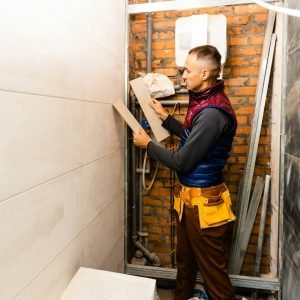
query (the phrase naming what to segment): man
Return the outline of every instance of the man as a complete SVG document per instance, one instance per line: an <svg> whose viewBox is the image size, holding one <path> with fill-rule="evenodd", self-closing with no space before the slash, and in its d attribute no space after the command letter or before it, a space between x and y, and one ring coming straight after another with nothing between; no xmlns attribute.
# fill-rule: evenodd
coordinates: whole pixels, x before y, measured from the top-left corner
<svg viewBox="0 0 300 300"><path fill-rule="evenodd" d="M186 117L183 125L167 113L158 101L154 100L149 104L154 110L163 122L162 125L175 135L181 137L179 148L176 152L170 152L152 141L148 135L142 130L133 136L133 141L136 146L146 148L150 157L177 171L178 178L183 187L174 209L178 212L177 223L177 249L176 254L178 271L177 276L175 294L175 300L185 300L192 297L196 272L200 270L210 300L231 300L235 298L225 264L224 245L224 237L228 222L235 220L231 210L229 193L223 181L223 168L228 156L236 130L236 117L229 100L224 92L224 82L217 79L220 73L221 63L221 56L215 47L208 45L191 49L186 60L183 78L189 91L189 105ZM223 209L228 216L223 220L221 214ZM226 206L223 201L227 201Z"/></svg>

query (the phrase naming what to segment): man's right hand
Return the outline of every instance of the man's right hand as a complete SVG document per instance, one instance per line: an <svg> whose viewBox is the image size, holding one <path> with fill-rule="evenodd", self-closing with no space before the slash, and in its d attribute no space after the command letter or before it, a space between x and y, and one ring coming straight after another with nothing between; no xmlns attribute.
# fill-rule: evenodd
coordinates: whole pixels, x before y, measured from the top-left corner
<svg viewBox="0 0 300 300"><path fill-rule="evenodd" d="M169 114L169 112L165 109L163 107L160 102L155 99L152 99L148 104L156 113L161 120L164 121L166 120Z"/></svg>

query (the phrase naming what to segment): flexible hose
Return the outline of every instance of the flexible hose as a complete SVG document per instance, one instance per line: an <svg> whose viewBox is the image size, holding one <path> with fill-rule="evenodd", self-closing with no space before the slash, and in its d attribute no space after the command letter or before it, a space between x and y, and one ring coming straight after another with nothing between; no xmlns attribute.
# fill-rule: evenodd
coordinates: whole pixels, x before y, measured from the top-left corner
<svg viewBox="0 0 300 300"><path fill-rule="evenodd" d="M280 13L285 14L291 16L300 17L300 10L296 9L292 9L284 7L277 6L266 3L264 1L260 0L254 0L252 1L259 5L270 10Z"/></svg>
<svg viewBox="0 0 300 300"><path fill-rule="evenodd" d="M150 186L146 186L145 181L145 173L147 157L147 152L146 150L144 157L142 172L142 180L143 188L148 191L149 190L151 189L156 177L158 170L159 166L159 162L157 162L156 168L152 179L149 185Z"/></svg>

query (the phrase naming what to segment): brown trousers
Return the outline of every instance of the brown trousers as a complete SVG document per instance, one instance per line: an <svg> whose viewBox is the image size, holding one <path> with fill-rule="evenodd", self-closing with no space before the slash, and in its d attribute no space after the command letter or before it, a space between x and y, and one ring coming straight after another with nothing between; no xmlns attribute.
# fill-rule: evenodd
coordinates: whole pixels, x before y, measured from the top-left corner
<svg viewBox="0 0 300 300"><path fill-rule="evenodd" d="M234 291L229 278L225 262L224 239L225 233L228 225L226 224L218 227L203 229L200 228L198 211L198 207L190 208L184 207L183 217L180 223L177 218L177 254L176 252L178 274L177 272L176 286L174 300L186 300L192 297L195 282L196 272L200 269L206 291L210 300L235 300Z"/></svg>

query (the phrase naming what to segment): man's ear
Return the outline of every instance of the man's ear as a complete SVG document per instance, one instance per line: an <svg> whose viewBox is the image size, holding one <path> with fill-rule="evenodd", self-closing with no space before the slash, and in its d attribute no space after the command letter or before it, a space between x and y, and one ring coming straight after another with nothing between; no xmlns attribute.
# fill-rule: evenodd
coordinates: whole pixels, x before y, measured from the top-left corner
<svg viewBox="0 0 300 300"><path fill-rule="evenodd" d="M211 74L210 70L206 69L203 69L202 72L201 77L203 81L207 80L210 76Z"/></svg>

